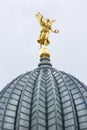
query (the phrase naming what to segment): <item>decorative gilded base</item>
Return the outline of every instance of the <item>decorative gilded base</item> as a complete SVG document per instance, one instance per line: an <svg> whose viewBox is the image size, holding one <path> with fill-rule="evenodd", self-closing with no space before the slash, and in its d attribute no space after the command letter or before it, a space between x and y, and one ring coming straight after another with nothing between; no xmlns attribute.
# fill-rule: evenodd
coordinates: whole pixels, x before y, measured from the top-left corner
<svg viewBox="0 0 87 130"><path fill-rule="evenodd" d="M50 51L46 48L41 48L39 52L40 58L50 58Z"/></svg>

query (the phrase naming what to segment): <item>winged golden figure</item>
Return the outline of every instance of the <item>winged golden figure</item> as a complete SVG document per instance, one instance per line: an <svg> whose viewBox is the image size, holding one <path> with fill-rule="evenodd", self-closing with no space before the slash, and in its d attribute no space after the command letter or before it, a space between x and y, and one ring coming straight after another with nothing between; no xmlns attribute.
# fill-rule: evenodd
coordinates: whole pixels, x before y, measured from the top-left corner
<svg viewBox="0 0 87 130"><path fill-rule="evenodd" d="M37 18L39 22L42 29L40 32L40 35L38 40L36 41L40 44L40 48L43 46L41 45L45 45L46 46L50 44L49 36L50 32L57 33L60 31L58 30L53 30L52 27L53 23L54 24L56 20L51 20L47 18L47 19L43 17L44 16L40 14L40 13L39 11L36 15Z"/></svg>

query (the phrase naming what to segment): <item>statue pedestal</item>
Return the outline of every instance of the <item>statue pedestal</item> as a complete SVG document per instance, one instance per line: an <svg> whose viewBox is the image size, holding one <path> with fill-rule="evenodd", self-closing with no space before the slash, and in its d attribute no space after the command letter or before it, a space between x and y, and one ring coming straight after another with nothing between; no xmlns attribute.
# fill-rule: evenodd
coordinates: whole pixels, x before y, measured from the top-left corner
<svg viewBox="0 0 87 130"><path fill-rule="evenodd" d="M50 58L51 53L50 52L47 48L41 48L39 52L40 58Z"/></svg>

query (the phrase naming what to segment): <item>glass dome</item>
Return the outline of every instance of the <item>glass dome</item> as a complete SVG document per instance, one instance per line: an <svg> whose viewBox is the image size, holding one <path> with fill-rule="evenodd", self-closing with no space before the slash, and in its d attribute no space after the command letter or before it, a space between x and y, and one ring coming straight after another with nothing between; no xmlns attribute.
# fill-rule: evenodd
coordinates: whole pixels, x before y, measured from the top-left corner
<svg viewBox="0 0 87 130"><path fill-rule="evenodd" d="M59 71L54 68L53 69L49 59L47 58L42 58L38 67L32 71L26 73L19 76L11 82L1 91L0 96L0 130L87 130L87 87L81 82L77 79L71 75L61 71Z"/></svg>

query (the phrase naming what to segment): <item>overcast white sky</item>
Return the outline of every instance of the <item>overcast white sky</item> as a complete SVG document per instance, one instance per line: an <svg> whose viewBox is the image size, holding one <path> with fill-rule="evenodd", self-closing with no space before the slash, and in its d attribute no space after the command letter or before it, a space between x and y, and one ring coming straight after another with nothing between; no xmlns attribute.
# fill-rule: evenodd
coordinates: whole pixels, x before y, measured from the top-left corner
<svg viewBox="0 0 87 130"><path fill-rule="evenodd" d="M56 19L56 22L54 26L54 30L55 29L59 28L60 32L59 34L51 34L50 37L51 42L50 49L52 53L51 56L51 62L56 69L64 71L73 75L78 78L87 85L87 0L3 0L1 1L0 2L0 90L9 82L11 81L19 75L28 71L32 70L38 66L39 60L39 44L37 43L38 35L39 37L40 28L39 24L35 16L35 13L39 11L46 17L50 18L51 19Z"/></svg>

